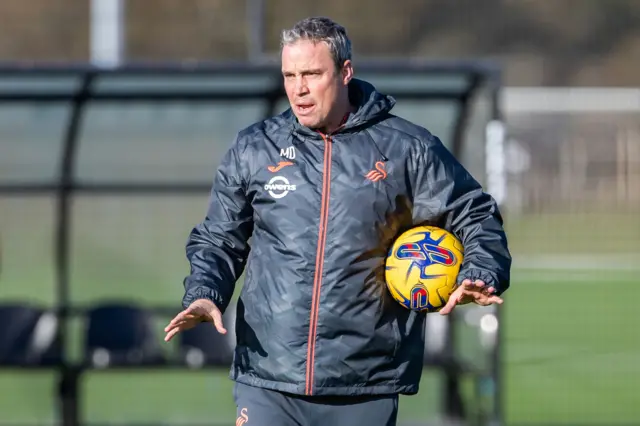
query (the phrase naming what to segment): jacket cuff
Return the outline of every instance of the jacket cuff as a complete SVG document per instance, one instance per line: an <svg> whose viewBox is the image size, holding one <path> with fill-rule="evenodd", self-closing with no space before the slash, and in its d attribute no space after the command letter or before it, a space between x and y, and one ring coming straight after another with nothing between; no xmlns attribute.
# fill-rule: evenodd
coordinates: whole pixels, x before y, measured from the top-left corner
<svg viewBox="0 0 640 426"><path fill-rule="evenodd" d="M221 312L223 315L228 303L226 303L223 299L220 294L217 290L207 286L196 286L186 292L182 300L182 305L184 309L185 309L195 301L199 299L206 299L212 301Z"/></svg>
<svg viewBox="0 0 640 426"><path fill-rule="evenodd" d="M472 281L479 280L483 281L487 286L494 287L496 291L495 294L499 295L506 289L504 283L500 280L496 274L482 269L471 268L460 272L458 276L456 281L456 285L459 286L464 280L468 279Z"/></svg>

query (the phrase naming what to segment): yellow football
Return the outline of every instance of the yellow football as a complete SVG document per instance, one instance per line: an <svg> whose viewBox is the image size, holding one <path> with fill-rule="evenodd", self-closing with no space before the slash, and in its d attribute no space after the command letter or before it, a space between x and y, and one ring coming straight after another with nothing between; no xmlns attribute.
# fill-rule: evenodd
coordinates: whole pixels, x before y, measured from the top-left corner
<svg viewBox="0 0 640 426"><path fill-rule="evenodd" d="M387 286L393 298L408 309L423 312L437 312L446 304L456 285L456 281L463 258L464 249L461 242L451 233L441 228L430 226L419 226L406 231L397 238L388 253L385 268L385 278Z"/></svg>

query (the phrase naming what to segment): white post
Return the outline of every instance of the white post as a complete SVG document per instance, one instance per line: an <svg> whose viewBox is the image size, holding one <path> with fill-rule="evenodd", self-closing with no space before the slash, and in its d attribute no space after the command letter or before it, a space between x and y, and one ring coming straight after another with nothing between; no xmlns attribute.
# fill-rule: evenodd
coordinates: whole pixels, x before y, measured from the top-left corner
<svg viewBox="0 0 640 426"><path fill-rule="evenodd" d="M504 123L497 120L493 120L487 124L485 131L485 150L487 181L487 192L493 196L499 206L505 201L507 189L505 159L505 137L506 131Z"/></svg>
<svg viewBox="0 0 640 426"><path fill-rule="evenodd" d="M92 64L99 67L117 67L122 63L124 55L124 4L125 0L91 0L90 23L90 59Z"/></svg>

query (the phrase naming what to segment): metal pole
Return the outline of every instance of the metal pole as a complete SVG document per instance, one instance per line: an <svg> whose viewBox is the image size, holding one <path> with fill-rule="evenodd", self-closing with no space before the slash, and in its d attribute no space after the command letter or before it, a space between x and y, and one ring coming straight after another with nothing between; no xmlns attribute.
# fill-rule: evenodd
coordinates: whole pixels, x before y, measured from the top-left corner
<svg viewBox="0 0 640 426"><path fill-rule="evenodd" d="M504 362L504 331L505 323L503 319L504 315L502 306L497 306L495 310L495 315L497 322L497 327L495 339L495 345L491 362L491 370L493 378L494 405L490 417L489 426L503 426L505 421L504 414L504 386L505 386L503 374ZM503 113L500 102L500 94L502 87L502 75L498 74L493 78L492 92L491 94L493 107L492 116L492 120L488 127L493 125L491 123L498 123L493 131L487 129L486 139L493 137L500 141L499 145L502 149L498 150L499 154L503 156L499 175L498 196L497 201L501 208L504 202L506 202L507 188L506 175L504 165L504 144L506 136L506 127L504 121Z"/></svg>
<svg viewBox="0 0 640 426"><path fill-rule="evenodd" d="M90 23L90 60L93 65L103 68L116 67L122 63L124 55L124 4L125 0L91 0Z"/></svg>
<svg viewBox="0 0 640 426"><path fill-rule="evenodd" d="M70 307L70 276L71 218L72 190L74 175L74 168L79 134L87 100L93 79L93 73L84 75L84 80L74 100L63 143L58 196L57 226L55 251L56 257L57 287L57 310L61 325L60 336L62 346L64 349L68 341L67 330ZM79 410L78 375L77 370L68 364L65 358L60 368L58 395L59 406L61 413L63 426L79 426Z"/></svg>

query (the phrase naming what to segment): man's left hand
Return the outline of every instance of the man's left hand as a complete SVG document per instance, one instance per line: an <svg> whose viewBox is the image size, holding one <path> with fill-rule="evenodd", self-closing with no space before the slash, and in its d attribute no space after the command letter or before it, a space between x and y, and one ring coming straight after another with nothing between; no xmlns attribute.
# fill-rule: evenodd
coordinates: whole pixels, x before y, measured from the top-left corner
<svg viewBox="0 0 640 426"><path fill-rule="evenodd" d="M483 281L479 280L473 281L466 279L460 285L451 295L446 305L439 311L441 315L446 315L452 312L456 306L471 303L475 303L482 306L486 306L494 304L502 304L503 300L495 294L495 288L490 286L487 287Z"/></svg>

